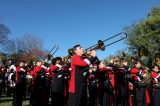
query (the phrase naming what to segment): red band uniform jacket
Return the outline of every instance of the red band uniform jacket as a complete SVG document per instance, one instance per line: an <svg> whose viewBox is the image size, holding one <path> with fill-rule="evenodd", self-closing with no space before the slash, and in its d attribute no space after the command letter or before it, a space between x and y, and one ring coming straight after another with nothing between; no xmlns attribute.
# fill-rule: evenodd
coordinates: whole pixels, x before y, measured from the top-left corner
<svg viewBox="0 0 160 106"><path fill-rule="evenodd" d="M89 60L88 63L81 58L81 56L75 55L72 57L71 66L71 77L69 83L69 91L70 93L74 93L78 92L76 90L80 89L79 86L84 84L86 83L86 79L83 75L86 70L88 70L88 67L90 63L89 64Z"/></svg>

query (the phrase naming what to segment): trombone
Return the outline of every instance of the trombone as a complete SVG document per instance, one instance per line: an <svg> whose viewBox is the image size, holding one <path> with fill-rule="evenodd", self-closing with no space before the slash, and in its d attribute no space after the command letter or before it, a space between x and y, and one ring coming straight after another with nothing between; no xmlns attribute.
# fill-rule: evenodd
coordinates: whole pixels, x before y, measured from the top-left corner
<svg viewBox="0 0 160 106"><path fill-rule="evenodd" d="M94 50L99 50L99 49L103 51L105 50L105 47L109 46L122 40L126 38L127 38L127 33L125 32L121 32L117 34L106 39L102 41L103 40L98 40L98 44L96 44L92 46L85 49L84 52L85 54L87 51ZM105 42L118 36L120 36L121 34L121 38L110 43L105 45L104 42Z"/></svg>
<svg viewBox="0 0 160 106"><path fill-rule="evenodd" d="M63 58L70 59L74 54L73 49L71 48L69 48L68 51L68 55Z"/></svg>
<svg viewBox="0 0 160 106"><path fill-rule="evenodd" d="M44 57L44 61L47 57L48 60L51 60L52 59L54 54L58 51L59 47L60 46L54 45L47 55ZM51 53L55 48L55 50L51 55Z"/></svg>
<svg viewBox="0 0 160 106"><path fill-rule="evenodd" d="M102 41L103 40L98 40L98 44L92 45L94 46L89 47L84 50L84 56L87 56L87 58L89 54L87 54L88 51L95 50L99 50L99 49L103 51L105 50L105 47L109 46L122 40L126 38L127 38L127 33L123 32L121 32L113 36L111 36L111 37L106 39ZM110 43L106 45L105 46L104 42L109 40L118 36L121 36L119 35L123 35L122 38L121 38ZM65 58L70 59L74 54L73 49L69 48L71 49L68 49L68 55L63 58Z"/></svg>

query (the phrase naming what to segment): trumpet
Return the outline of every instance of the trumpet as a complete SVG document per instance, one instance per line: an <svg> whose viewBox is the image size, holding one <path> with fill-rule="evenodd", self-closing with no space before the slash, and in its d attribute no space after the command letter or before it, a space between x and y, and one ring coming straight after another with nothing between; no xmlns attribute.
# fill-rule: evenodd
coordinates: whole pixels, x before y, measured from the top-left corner
<svg viewBox="0 0 160 106"><path fill-rule="evenodd" d="M121 32L117 34L106 39L102 41L103 40L98 40L98 43L92 46L85 49L84 52L85 53L87 53L87 51L96 50L100 50L104 51L105 49L105 47L109 46L122 40L126 38L127 38L127 33L125 32ZM121 36L119 35L123 35L121 38L110 43L105 45L104 42L105 42L118 36Z"/></svg>

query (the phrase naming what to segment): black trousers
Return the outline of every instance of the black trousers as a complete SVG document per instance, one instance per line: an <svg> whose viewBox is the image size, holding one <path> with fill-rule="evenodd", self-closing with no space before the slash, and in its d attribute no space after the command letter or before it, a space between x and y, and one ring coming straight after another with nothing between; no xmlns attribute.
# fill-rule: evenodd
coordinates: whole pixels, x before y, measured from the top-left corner
<svg viewBox="0 0 160 106"><path fill-rule="evenodd" d="M15 106L22 106L23 97L25 92L24 90L19 89L15 89L15 92L14 92L12 105Z"/></svg>
<svg viewBox="0 0 160 106"><path fill-rule="evenodd" d="M129 94L128 85L128 81L125 80L124 82L120 84L120 87L121 91L120 89L121 93L121 97L119 98L121 98L122 106L128 106L129 104Z"/></svg>
<svg viewBox="0 0 160 106"><path fill-rule="evenodd" d="M51 92L51 99L52 103L51 101L51 106L65 106L64 101L64 94L63 93L59 93Z"/></svg>
<svg viewBox="0 0 160 106"><path fill-rule="evenodd" d="M146 106L146 88L140 88L136 91L135 95L136 93L136 106Z"/></svg>
<svg viewBox="0 0 160 106"><path fill-rule="evenodd" d="M55 74L52 80L51 87L51 98L52 104L51 102L52 106L64 106L64 81L63 77L59 78L58 79L58 74Z"/></svg>
<svg viewBox="0 0 160 106"><path fill-rule="evenodd" d="M33 93L32 98L33 98L32 103L33 106L48 106L47 95L46 87L38 88L40 87L36 87L33 89Z"/></svg>
<svg viewBox="0 0 160 106"><path fill-rule="evenodd" d="M89 86L88 91L89 89L89 106L96 106L97 104L97 91L98 93L97 87L95 87Z"/></svg>
<svg viewBox="0 0 160 106"><path fill-rule="evenodd" d="M69 93L68 106L87 106L87 87L85 86L79 86L79 88L77 88L75 93Z"/></svg>
<svg viewBox="0 0 160 106"><path fill-rule="evenodd" d="M110 92L104 92L103 99L103 106L110 106L110 99L111 95Z"/></svg>
<svg viewBox="0 0 160 106"><path fill-rule="evenodd" d="M159 101L160 97L160 89L153 89L153 94L152 92L153 100L153 106L160 106L160 99Z"/></svg>
<svg viewBox="0 0 160 106"><path fill-rule="evenodd" d="M47 103L49 103L50 93L51 93L50 90L50 86L47 86L46 91L47 89L46 93L47 91Z"/></svg>

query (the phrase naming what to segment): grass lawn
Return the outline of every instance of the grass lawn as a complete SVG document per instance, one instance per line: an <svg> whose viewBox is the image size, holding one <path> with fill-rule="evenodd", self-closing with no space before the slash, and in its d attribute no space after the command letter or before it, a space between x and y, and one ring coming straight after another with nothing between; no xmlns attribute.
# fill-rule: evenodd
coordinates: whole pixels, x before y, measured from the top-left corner
<svg viewBox="0 0 160 106"><path fill-rule="evenodd" d="M7 98L6 93L5 94L4 92L0 98L0 106L12 106L12 103L13 97L8 97ZM22 106L30 106L29 103L29 98L27 96L27 98L23 100L23 102ZM49 106L51 105L51 97L49 100Z"/></svg>
<svg viewBox="0 0 160 106"><path fill-rule="evenodd" d="M12 106L12 99L13 101L12 97L7 97L4 95L3 94L0 98L0 106ZM29 106L29 99L25 99L23 102L23 106Z"/></svg>

